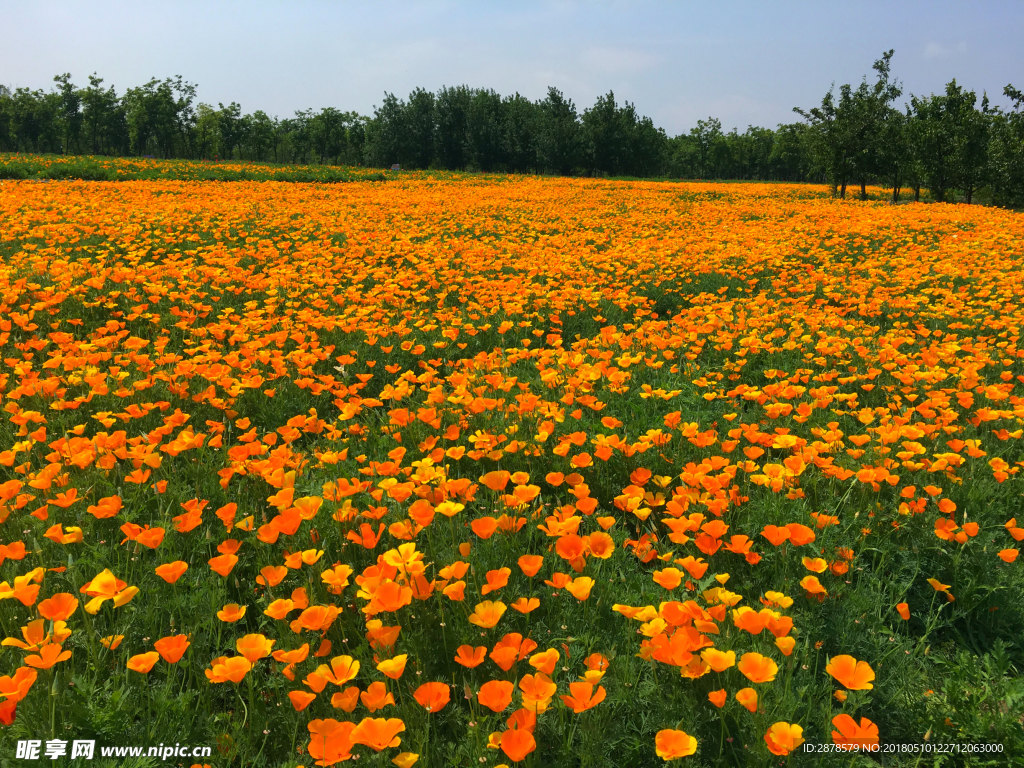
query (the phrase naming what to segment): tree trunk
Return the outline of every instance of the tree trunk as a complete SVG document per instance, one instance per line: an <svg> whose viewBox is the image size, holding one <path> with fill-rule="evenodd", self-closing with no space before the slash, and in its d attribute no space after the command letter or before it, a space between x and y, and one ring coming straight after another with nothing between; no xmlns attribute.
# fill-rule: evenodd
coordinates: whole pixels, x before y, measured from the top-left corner
<svg viewBox="0 0 1024 768"><path fill-rule="evenodd" d="M920 185L914 185L914 202L920 202L920 195L921 189Z"/></svg>
<svg viewBox="0 0 1024 768"><path fill-rule="evenodd" d="M844 180L841 185L840 190L840 199L846 199L847 182Z"/></svg>
<svg viewBox="0 0 1024 768"><path fill-rule="evenodd" d="M971 184L966 187L965 191L966 203L971 205L973 196L973 184Z"/></svg>
<svg viewBox="0 0 1024 768"><path fill-rule="evenodd" d="M861 192L860 193L861 197L859 198L863 201L867 201L866 181L862 180L860 183Z"/></svg>

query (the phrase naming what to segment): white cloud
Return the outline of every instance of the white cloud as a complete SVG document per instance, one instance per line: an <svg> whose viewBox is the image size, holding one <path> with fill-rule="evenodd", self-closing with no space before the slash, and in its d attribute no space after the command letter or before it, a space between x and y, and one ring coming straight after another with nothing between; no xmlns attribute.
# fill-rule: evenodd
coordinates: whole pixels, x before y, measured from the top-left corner
<svg viewBox="0 0 1024 768"><path fill-rule="evenodd" d="M925 59L932 59L947 58L954 55L963 54L967 53L967 46L965 42L960 42L953 46L944 46L937 42L932 41L927 44L923 54Z"/></svg>

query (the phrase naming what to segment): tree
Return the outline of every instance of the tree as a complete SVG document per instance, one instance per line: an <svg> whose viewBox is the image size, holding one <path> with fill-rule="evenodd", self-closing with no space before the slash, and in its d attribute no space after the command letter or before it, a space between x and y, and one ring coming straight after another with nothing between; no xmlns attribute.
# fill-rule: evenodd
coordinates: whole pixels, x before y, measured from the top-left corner
<svg viewBox="0 0 1024 768"><path fill-rule="evenodd" d="M410 94L403 127L406 136L405 149L409 156L402 158L401 162L410 164L416 168L425 169L430 167L433 161L435 148L435 94L418 87Z"/></svg>
<svg viewBox="0 0 1024 768"><path fill-rule="evenodd" d="M994 115L992 126L989 157L990 161L990 177L994 203L998 205L1017 207L1024 207L1024 94L1012 85L1007 85L1002 92L1011 100L1013 107L1009 113L1000 112Z"/></svg>
<svg viewBox="0 0 1024 768"><path fill-rule="evenodd" d="M374 116L367 125L365 152L368 164L379 167L387 167L407 160L408 133L406 125L407 121L407 109L404 101L400 100L391 93L387 93L380 108L375 107Z"/></svg>
<svg viewBox="0 0 1024 768"><path fill-rule="evenodd" d="M855 91L849 84L840 86L838 99L833 95L834 88L827 93L820 106L809 110L794 108L812 127L810 146L817 165L822 169L841 198L845 198L847 185L852 181L860 182L862 199L866 199L866 182L875 170L878 140L888 105L901 94L901 87L890 79L890 64L893 53L891 49L872 65L878 75L875 84L869 87L866 77Z"/></svg>
<svg viewBox="0 0 1024 768"><path fill-rule="evenodd" d="M241 107L238 103L232 102L226 107L220 102L217 114L218 142L219 150L224 156L220 159L229 160L233 158L235 149L242 141L244 137L246 126L242 119Z"/></svg>
<svg viewBox="0 0 1024 768"><path fill-rule="evenodd" d="M954 79L947 86L944 94L912 99L913 119L910 124L914 152L933 197L936 201L945 201L953 188L960 186L968 203L972 201L974 192L983 176L987 160L987 142L990 118L987 97L983 98L980 112L975 107L977 99L975 93L961 88Z"/></svg>
<svg viewBox="0 0 1024 768"><path fill-rule="evenodd" d="M82 127L81 94L71 81L70 73L54 76L54 82L58 83L59 103L58 115L62 137L62 150L65 155L78 150Z"/></svg>
<svg viewBox="0 0 1024 768"><path fill-rule="evenodd" d="M502 145L502 154L509 170L516 173L526 173L537 168L538 161L537 135L540 118L538 106L518 93L503 100Z"/></svg>
<svg viewBox="0 0 1024 768"><path fill-rule="evenodd" d="M696 171L699 178L708 178L711 174L714 167L713 158L715 151L722 141L723 137L720 120L709 117L707 121L698 120L695 128L691 129L690 134L696 154L695 158L697 162Z"/></svg>
<svg viewBox="0 0 1024 768"><path fill-rule="evenodd" d="M468 107L466 119L466 132L467 162L481 171L491 172L500 164L504 164L505 156L503 143L504 103L500 95L492 90L479 89L472 92Z"/></svg>
<svg viewBox="0 0 1024 768"><path fill-rule="evenodd" d="M435 156L439 165L447 170L463 170L466 166L468 142L468 115L473 94L466 85L454 87L444 87L439 90L435 102Z"/></svg>
<svg viewBox="0 0 1024 768"><path fill-rule="evenodd" d="M539 103L539 123L537 133L537 147L539 164L547 171L562 175L569 175L579 162L579 127L575 105L554 87L549 87L547 97Z"/></svg>

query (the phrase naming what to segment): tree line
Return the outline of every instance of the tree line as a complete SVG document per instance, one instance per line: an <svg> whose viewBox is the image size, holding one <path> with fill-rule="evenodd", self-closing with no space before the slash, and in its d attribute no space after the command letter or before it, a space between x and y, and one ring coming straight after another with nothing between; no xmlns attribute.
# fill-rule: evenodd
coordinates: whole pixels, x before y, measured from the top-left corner
<svg viewBox="0 0 1024 768"><path fill-rule="evenodd" d="M50 91L0 87L0 151L256 161L261 162L389 167L574 175L827 182L839 198L853 186L864 199L869 183L891 188L893 203L910 190L917 200L926 188L931 199L992 202L1017 207L1024 205L1024 95L1010 84L1002 90L1013 106L1004 111L951 80L941 94L912 95L901 105L902 85L891 76L891 50L873 64L873 81L830 89L817 107L795 109L801 120L771 128L750 126L725 132L719 119L699 120L691 130L672 138L628 102L618 103L613 92L598 97L592 107L581 110L559 90L550 87L541 101L464 86L444 87L435 93L418 87L405 100L387 92L371 118L333 108L298 111L283 119L258 111L245 115L238 103L211 105L197 101L197 86L178 77L151 81L120 94L94 74L85 88L74 85L69 74L57 75Z"/></svg>

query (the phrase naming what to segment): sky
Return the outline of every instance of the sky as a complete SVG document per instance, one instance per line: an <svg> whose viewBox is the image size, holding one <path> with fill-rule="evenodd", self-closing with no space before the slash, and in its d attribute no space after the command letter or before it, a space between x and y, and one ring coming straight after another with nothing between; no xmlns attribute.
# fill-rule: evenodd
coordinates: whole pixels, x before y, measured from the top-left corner
<svg viewBox="0 0 1024 768"><path fill-rule="evenodd" d="M404 98L413 89L463 84L540 99L552 85L572 99L581 112L610 89L619 103L629 101L671 135L687 132L700 118L717 117L727 129L797 121L791 108L816 106L832 84L859 83L884 51L894 48L893 71L907 95L941 92L950 78L1005 107L1002 89L1008 82L1024 89L1024 2L890 0L879 2L704 0L700 2L531 2L527 0L320 2L306 0L229 2L70 0L0 0L0 85L49 89L54 75L68 71L81 86L94 71L121 94L125 88L176 75L198 85L198 99L214 105L237 101L245 112L259 110L284 118L299 109L330 107L371 115L387 91Z"/></svg>

